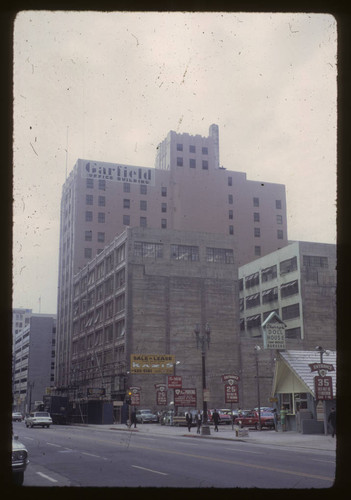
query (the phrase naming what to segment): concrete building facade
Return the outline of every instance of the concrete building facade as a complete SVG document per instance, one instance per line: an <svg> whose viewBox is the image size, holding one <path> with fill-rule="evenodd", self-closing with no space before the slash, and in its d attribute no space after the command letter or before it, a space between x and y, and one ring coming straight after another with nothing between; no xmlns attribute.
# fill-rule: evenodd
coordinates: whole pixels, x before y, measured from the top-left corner
<svg viewBox="0 0 351 500"><path fill-rule="evenodd" d="M55 358L56 326L56 316L45 314L31 314L28 324L16 333L14 339L13 372L13 402L14 410L26 413L33 409L35 401L42 401L43 396L46 392L46 388L54 386Z"/></svg>
<svg viewBox="0 0 351 500"><path fill-rule="evenodd" d="M155 168L141 167L79 159L63 186L61 208L58 300L58 320L56 384L62 387L68 385L71 366L71 349L73 317L73 276L96 256L118 235L128 227L139 227L165 230L192 231L225 235L232 239L236 265L242 265L270 252L283 247L287 244L287 231L285 185L247 180L245 173L233 171L219 166L219 134L217 125L211 125L208 137L170 132L158 147Z"/></svg>
<svg viewBox="0 0 351 500"><path fill-rule="evenodd" d="M313 350L318 344L329 350L336 350L336 245L298 241L239 268L239 293L241 352L244 405L250 407L257 404L257 396L251 388L256 386L256 374L252 367L258 354L259 360L261 399L267 407L272 384L274 359L276 355L275 350L264 350L261 325L271 312L275 311L286 325L286 349L295 350ZM262 348L257 355L256 344Z"/></svg>
<svg viewBox="0 0 351 500"><path fill-rule="evenodd" d="M84 401L87 397L88 389L104 388L105 399L124 401L127 387L140 387L140 406L159 410L166 409L156 403L156 384L167 384L167 375L160 373L133 373L130 358L132 354L171 354L177 364L176 374L182 377L182 388L196 388L197 406L201 409L203 404L201 350L197 348L194 330L197 324L203 329L207 323L211 326L210 345L206 353L206 386L209 390L209 407L224 407L224 385L220 375L239 371L239 327L237 266L230 236L198 232L137 228L128 228L118 236L97 256L75 275L74 282L72 357L70 380L77 389L77 396ZM168 390L167 405L174 399L173 390Z"/></svg>

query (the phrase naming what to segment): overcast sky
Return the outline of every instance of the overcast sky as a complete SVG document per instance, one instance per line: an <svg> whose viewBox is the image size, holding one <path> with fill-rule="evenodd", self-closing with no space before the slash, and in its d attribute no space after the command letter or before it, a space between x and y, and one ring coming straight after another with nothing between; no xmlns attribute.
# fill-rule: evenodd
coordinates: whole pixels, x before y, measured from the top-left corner
<svg viewBox="0 0 351 500"><path fill-rule="evenodd" d="M328 14L210 13L123 13L24 11L17 15L14 27L14 257L13 307L32 308L33 312L56 313L57 301L60 200L62 185L78 158L153 167L157 148L170 130L206 136L211 123L219 124L220 164L230 170L246 172L248 179L285 184L287 196L288 239L336 243L336 77L337 26L334 18Z"/></svg>

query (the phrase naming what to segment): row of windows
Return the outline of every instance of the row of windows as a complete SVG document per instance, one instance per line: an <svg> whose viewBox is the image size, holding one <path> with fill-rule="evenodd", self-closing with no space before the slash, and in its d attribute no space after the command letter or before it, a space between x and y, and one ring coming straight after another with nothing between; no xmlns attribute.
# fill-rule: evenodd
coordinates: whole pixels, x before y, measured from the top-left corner
<svg viewBox="0 0 351 500"><path fill-rule="evenodd" d="M106 205L106 197L101 195L99 196L98 197L98 206L105 207ZM94 201L94 196L90 194L86 194L86 204L89 205L93 205Z"/></svg>
<svg viewBox="0 0 351 500"><path fill-rule="evenodd" d="M171 255L171 259L175 260L198 261L200 260L199 253L199 246L171 244L170 249ZM160 258L164 258L163 244L142 242L134 242L134 255L143 257ZM229 249L215 248L208 248L206 250L206 262L226 263L231 264L234 262L234 255L233 250Z"/></svg>
<svg viewBox="0 0 351 500"><path fill-rule="evenodd" d="M260 205L260 201L258 197L253 197L253 206L255 207L259 207ZM275 205L276 209L282 209L282 201L280 200L275 200ZM230 177L228 180L228 185L232 185L233 184L229 183L229 179L231 179Z"/></svg>
<svg viewBox="0 0 351 500"><path fill-rule="evenodd" d="M277 277L277 265L275 265L262 269L259 273L258 271L252 274L245 277L245 289L260 285L260 274L261 276L261 283L269 281ZM280 274L286 274L293 271L297 270L297 256L281 261L279 265L280 270ZM242 291L244 284L244 280L242 277L239 281L239 290Z"/></svg>
<svg viewBox="0 0 351 500"><path fill-rule="evenodd" d="M97 346L108 343L113 342L114 339L118 339L124 336L125 332L125 321L126 320L122 319L118 321L110 324L91 333L79 340L75 340L73 343L73 354L76 354L81 351L87 348L91 348Z"/></svg>
<svg viewBox="0 0 351 500"><path fill-rule="evenodd" d="M272 312L276 312L279 316L279 309L275 309L273 310L267 311L262 314L256 314L252 316L248 316L246 319L242 318L240 320L240 328L241 330L245 329L245 322L247 328L260 328L263 322ZM281 312L281 316L283 320L295 319L300 317L300 309L299 302L285 307L282 307Z"/></svg>
<svg viewBox="0 0 351 500"><path fill-rule="evenodd" d="M97 221L100 223L105 223L106 219L105 213L103 212L98 212L97 217ZM93 212L91 211L86 211L85 214L85 221L88 222L92 222L93 220Z"/></svg>
<svg viewBox="0 0 351 500"><path fill-rule="evenodd" d="M86 230L85 233L85 241L93 241L93 234L91 230ZM97 235L97 242L105 242L105 233L103 232L98 232Z"/></svg>
<svg viewBox="0 0 351 500"><path fill-rule="evenodd" d="M192 153L196 153L196 146L194 145L189 145L189 152ZM201 151L203 155L207 155L208 153L208 149L207 147L203 147L202 146ZM177 143L177 151L183 151L183 144L181 143Z"/></svg>
<svg viewBox="0 0 351 500"><path fill-rule="evenodd" d="M268 311L262 315L262 319L260 314L256 315L246 318L246 320L242 318L240 321L240 329L242 332L245 331L245 325L247 330L261 328L262 323L268 316L272 311ZM297 327L293 328L289 328L285 329L285 335L286 339L296 339L301 338L301 327ZM279 310L276 310L277 314L279 314Z"/></svg>
<svg viewBox="0 0 351 500"><path fill-rule="evenodd" d="M123 225L128 226L132 225L131 224L131 220L130 215L123 214ZM139 222L140 227L147 227L147 217L140 217ZM162 217L161 222L160 226L162 230L167 228L167 219L163 219Z"/></svg>
<svg viewBox="0 0 351 500"><path fill-rule="evenodd" d="M258 212L254 212L253 216L254 222L260 222L260 213ZM283 219L282 215L278 215L280 214L276 215L276 223L280 225L281 224L283 224Z"/></svg>
<svg viewBox="0 0 351 500"><path fill-rule="evenodd" d="M261 237L261 229L258 227L254 227L254 237ZM282 239L284 238L284 234L283 230L278 229L277 232L277 237L278 239Z"/></svg>
<svg viewBox="0 0 351 500"><path fill-rule="evenodd" d="M99 179L98 182L98 189L101 190L106 190L106 181L104 180ZM86 187L90 189L93 188L94 188L94 179L88 178L86 180Z"/></svg>
<svg viewBox="0 0 351 500"><path fill-rule="evenodd" d="M278 300L278 287L276 286L269 289L263 290L261 294L260 293L256 293L246 297L245 301L246 309L252 308L261 305L261 297L262 299L262 305L273 301ZM299 287L298 280L294 280L290 282L280 285L280 295L282 299L298 293L299 293ZM244 298L240 298L240 310L243 311L244 309Z"/></svg>
<svg viewBox="0 0 351 500"><path fill-rule="evenodd" d="M184 166L184 161L183 157L177 157L176 164L181 167ZM201 166L202 164L202 169L207 170L208 170L209 163L208 160L202 160ZM196 168L196 159L190 158L189 161L189 167L192 168Z"/></svg>

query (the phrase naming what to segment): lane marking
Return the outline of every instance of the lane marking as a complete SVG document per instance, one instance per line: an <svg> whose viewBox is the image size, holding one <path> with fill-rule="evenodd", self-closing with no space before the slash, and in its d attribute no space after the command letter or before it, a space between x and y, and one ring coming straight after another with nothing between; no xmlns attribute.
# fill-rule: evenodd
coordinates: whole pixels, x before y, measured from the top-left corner
<svg viewBox="0 0 351 500"><path fill-rule="evenodd" d="M325 460L315 459L311 459L311 460L324 463L331 463L335 464L335 460Z"/></svg>
<svg viewBox="0 0 351 500"><path fill-rule="evenodd" d="M170 450L160 449L147 447L131 444L130 447L151 450L155 452L186 456L203 460L217 462L222 463L226 463L254 469L265 470L272 472L282 473L290 475L305 477L313 479L318 479L328 481L334 481L335 478L324 476L286 469L256 464L252 464L238 461L218 458L210 456L206 456L174 451Z"/></svg>
<svg viewBox="0 0 351 500"><path fill-rule="evenodd" d="M134 468L135 468L147 471L158 474L163 475L167 475L169 474L158 471L153 470L138 466L134 465L131 466Z"/></svg>
<svg viewBox="0 0 351 500"><path fill-rule="evenodd" d="M45 474L41 472L37 472L37 474L46 479L52 482L58 482L58 481Z"/></svg>
<svg viewBox="0 0 351 500"><path fill-rule="evenodd" d="M60 445L48 442L45 444L52 446L61 448L63 446Z"/></svg>
<svg viewBox="0 0 351 500"><path fill-rule="evenodd" d="M34 438L25 436L24 435L23 439L30 440L34 441Z"/></svg>
<svg viewBox="0 0 351 500"><path fill-rule="evenodd" d="M97 458L103 458L95 454L93 454L86 452L81 452L81 454Z"/></svg>

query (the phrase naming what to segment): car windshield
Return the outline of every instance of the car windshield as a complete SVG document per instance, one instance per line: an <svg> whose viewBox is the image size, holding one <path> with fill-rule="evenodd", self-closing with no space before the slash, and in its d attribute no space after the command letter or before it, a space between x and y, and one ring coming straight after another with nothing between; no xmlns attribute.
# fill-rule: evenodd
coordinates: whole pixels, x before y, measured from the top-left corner
<svg viewBox="0 0 351 500"><path fill-rule="evenodd" d="M49 413L45 412L36 412L34 416L37 417L49 417Z"/></svg>
<svg viewBox="0 0 351 500"><path fill-rule="evenodd" d="M269 416L270 417L274 415L270 412L261 412L261 416Z"/></svg>

